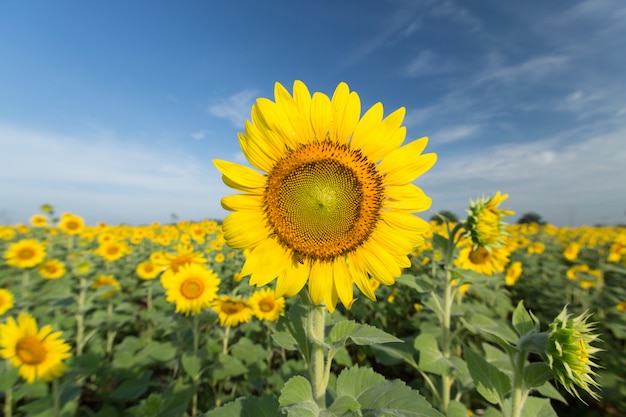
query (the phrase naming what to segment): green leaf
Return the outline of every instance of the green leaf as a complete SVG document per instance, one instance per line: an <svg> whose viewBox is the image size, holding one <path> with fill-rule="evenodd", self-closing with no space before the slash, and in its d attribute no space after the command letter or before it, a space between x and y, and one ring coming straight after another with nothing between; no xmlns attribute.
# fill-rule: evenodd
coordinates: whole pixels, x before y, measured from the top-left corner
<svg viewBox="0 0 626 417"><path fill-rule="evenodd" d="M312 346L308 339L306 331L307 325L307 309L300 303L295 303L289 310L288 314L280 318L272 335L272 339L281 347L288 350L299 350L307 363L310 361Z"/></svg>
<svg viewBox="0 0 626 417"><path fill-rule="evenodd" d="M401 342L401 340L392 335L385 332L373 326L365 324L358 324L353 321L340 321L335 324L329 334L329 339L336 349L343 347L350 339L354 344L361 345L370 345L395 342Z"/></svg>
<svg viewBox="0 0 626 417"><path fill-rule="evenodd" d="M418 364L415 359L414 354L414 349L409 343L390 343L382 345L377 345L371 346L378 362L388 366L396 364L403 361L411 365L414 369L418 369Z"/></svg>
<svg viewBox="0 0 626 417"><path fill-rule="evenodd" d="M321 417L353 417L351 416L358 417L362 415L359 411L361 407L357 400L349 396L339 396L327 409L322 411L320 414Z"/></svg>
<svg viewBox="0 0 626 417"><path fill-rule="evenodd" d="M343 415L350 416L384 416L407 417L444 417L436 410L417 392L408 387L401 381L386 381L383 376L376 373L370 368L353 367L342 372L337 379L336 389L338 398L345 396L353 398L360 404L360 413L349 413Z"/></svg>
<svg viewBox="0 0 626 417"><path fill-rule="evenodd" d="M558 417L556 413L552 407L549 399L545 398L533 397L528 397L525 403L521 413L521 417Z"/></svg>
<svg viewBox="0 0 626 417"><path fill-rule="evenodd" d="M421 334L414 340L414 347L419 353L419 368L426 372L433 373L439 375L450 375L455 366L453 364L449 359L444 357L442 352L439 348L437 340L433 335L427 334Z"/></svg>
<svg viewBox="0 0 626 417"><path fill-rule="evenodd" d="M227 378L245 374L248 368L238 359L227 354L220 353L210 368L211 375L213 382L221 381Z"/></svg>
<svg viewBox="0 0 626 417"><path fill-rule="evenodd" d="M296 376L287 381L281 392L279 399L279 404L287 413L289 417L318 417L320 410L313 398L311 385L307 379L301 376Z"/></svg>
<svg viewBox="0 0 626 417"><path fill-rule="evenodd" d="M0 391L5 391L10 388L18 381L19 377L19 373L18 368L11 366L0 366Z"/></svg>
<svg viewBox="0 0 626 417"><path fill-rule="evenodd" d="M433 247L437 249L441 250L441 252L445 254L447 250L449 243L449 239L437 233L433 233Z"/></svg>
<svg viewBox="0 0 626 417"><path fill-rule="evenodd" d="M195 379L199 376L201 366L201 362L199 357L193 354L194 353L184 352L181 358L182 367L190 378Z"/></svg>
<svg viewBox="0 0 626 417"><path fill-rule="evenodd" d="M467 409L465 405L457 401L453 400L449 404L446 414L447 417L467 417L468 415Z"/></svg>
<svg viewBox="0 0 626 417"><path fill-rule="evenodd" d="M470 331L477 334L486 334L495 336L495 341L502 345L501 347L505 349L509 348L511 344L516 345L519 338L514 331L510 329L506 323L499 323L484 315L480 314L473 314L469 320L462 319Z"/></svg>
<svg viewBox="0 0 626 417"><path fill-rule="evenodd" d="M513 313L512 319L512 323L515 329L520 337L532 331L538 330L538 323L535 323L533 319L524 306L522 301L520 301L515 309Z"/></svg>
<svg viewBox="0 0 626 417"><path fill-rule="evenodd" d="M152 375L152 370L147 370L131 379L126 379L112 391L110 397L114 399L131 401L137 399L146 392L149 386Z"/></svg>
<svg viewBox="0 0 626 417"><path fill-rule="evenodd" d="M549 380L541 386L537 388L537 392L546 397L554 399L559 401L565 404L567 404L566 400L560 393L552 384Z"/></svg>
<svg viewBox="0 0 626 417"><path fill-rule="evenodd" d="M274 395L266 395L262 397L250 397L237 399L221 407L212 410L204 414L203 417L230 417L234 416L243 417L276 417L278 414L279 403Z"/></svg>
<svg viewBox="0 0 626 417"><path fill-rule="evenodd" d="M486 400L493 404L497 404L502 402L505 396L511 389L511 382L508 376L506 375L493 365L489 363L481 356L468 348L464 348L464 355L468 368L478 391Z"/></svg>
<svg viewBox="0 0 626 417"><path fill-rule="evenodd" d="M524 385L529 388L534 388L542 386L542 385L553 377L552 371L550 369L548 365L543 362L536 362L525 366L523 371L523 375Z"/></svg>
<svg viewBox="0 0 626 417"><path fill-rule="evenodd" d="M138 356L144 356L144 358L153 361L162 362L166 362L173 359L176 355L177 351L176 347L171 343L167 342L165 343L157 342L153 341L145 346L138 354Z"/></svg>
<svg viewBox="0 0 626 417"><path fill-rule="evenodd" d="M402 285L409 287L417 292L422 293L428 292L432 290L432 284L429 277L425 275L419 277L412 274L403 274L395 280L395 284Z"/></svg>

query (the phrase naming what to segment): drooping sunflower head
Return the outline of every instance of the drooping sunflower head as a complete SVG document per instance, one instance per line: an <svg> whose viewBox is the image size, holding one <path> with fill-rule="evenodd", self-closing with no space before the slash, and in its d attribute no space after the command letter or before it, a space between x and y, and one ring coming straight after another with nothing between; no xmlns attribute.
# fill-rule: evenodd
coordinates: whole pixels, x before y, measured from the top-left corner
<svg viewBox="0 0 626 417"><path fill-rule="evenodd" d="M3 256L6 260L6 264L24 269L33 267L41 263L44 259L46 255L46 250L44 245L36 239L24 239L9 245Z"/></svg>
<svg viewBox="0 0 626 417"><path fill-rule="evenodd" d="M384 284L391 285L404 267L410 266L407 255L422 242L429 224L412 214L429 208L431 200L412 182L435 164L435 154L421 154L427 143L426 137L401 146L407 133L402 124L405 111L403 107L384 118L382 104L377 103L362 116L359 96L341 82L331 98L321 93L310 94L303 82L295 81L292 95L278 82L275 87L275 101L263 98L258 99L239 139L244 154L254 169L226 161L214 160L227 185L243 193L222 198L222 205L233 213L225 219L223 227L225 240L231 247L250 250L242 271L242 275L251 275L250 284L262 286L277 278L276 295L295 295L307 284L311 300L316 304L324 303L332 312L339 298L345 306L351 306L354 282L369 298L375 298L369 282L370 276Z"/></svg>
<svg viewBox="0 0 626 417"><path fill-rule="evenodd" d="M265 288L253 293L248 301L248 303L252 308L254 314L258 319L270 321L276 321L279 317L283 315L285 307L285 301L283 297L275 297L273 289Z"/></svg>
<svg viewBox="0 0 626 417"><path fill-rule="evenodd" d="M215 298L219 289L220 279L214 271L208 269L203 265L192 263L180 265L180 267L176 273L166 278L161 280L162 284L166 291L166 301L176 303L176 312L186 315L193 314L199 314L204 309L210 307L211 303Z"/></svg>
<svg viewBox="0 0 626 417"><path fill-rule="evenodd" d="M460 251L454 263L457 267L474 271L490 276L496 273L503 272L505 267L509 261L510 252L504 247L488 249L481 247L474 248L471 244L467 244Z"/></svg>
<svg viewBox="0 0 626 417"><path fill-rule="evenodd" d="M22 312L18 316L17 322L13 317L9 317L5 323L0 325L0 357L9 360L12 366L19 368L19 373L30 385L37 379L49 381L60 376L67 367L62 361L71 356L70 347L64 340L60 338L61 332L54 332L51 326L47 325L39 329L36 320L27 313Z"/></svg>
<svg viewBox="0 0 626 417"><path fill-rule="evenodd" d="M248 301L240 298L223 295L214 300L211 304L213 309L218 313L220 325L226 327L236 327L240 324L249 322L252 316L253 311Z"/></svg>
<svg viewBox="0 0 626 417"><path fill-rule="evenodd" d="M499 205L508 198L508 194L503 195L498 191L494 196L487 198L480 198L475 201L471 201L466 222L467 236L470 237L475 247L484 247L489 249L495 247L500 247L504 245L506 236L506 224L503 220L504 216L509 216L515 213L510 210L499 209Z"/></svg>
<svg viewBox="0 0 626 417"><path fill-rule="evenodd" d="M548 346L544 355L557 381L571 394L580 397L574 386L576 386L585 391L595 399L599 398L598 394L592 390L600 385L594 379L595 373L592 368L599 366L593 362L594 354L601 350L590 344L599 338L594 332L595 324L587 322L591 315L586 312L576 317L572 317L567 312L566 306L549 326L548 339Z"/></svg>

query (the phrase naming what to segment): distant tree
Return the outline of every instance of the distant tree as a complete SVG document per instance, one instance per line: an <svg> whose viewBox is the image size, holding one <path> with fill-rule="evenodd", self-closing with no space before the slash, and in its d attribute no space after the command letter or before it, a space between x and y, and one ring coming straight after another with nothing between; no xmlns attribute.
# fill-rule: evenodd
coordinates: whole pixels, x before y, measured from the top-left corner
<svg viewBox="0 0 626 417"><path fill-rule="evenodd" d="M446 218L450 222L452 222L457 223L459 220L457 216L453 213L447 210L443 210L439 212L438 213L431 216L430 221L434 221L438 224L442 224L444 222L443 221L442 217Z"/></svg>
<svg viewBox="0 0 626 417"><path fill-rule="evenodd" d="M542 218L542 216L536 213L532 212L529 212L524 214L518 219L517 224L523 224L536 223L542 225L546 223Z"/></svg>

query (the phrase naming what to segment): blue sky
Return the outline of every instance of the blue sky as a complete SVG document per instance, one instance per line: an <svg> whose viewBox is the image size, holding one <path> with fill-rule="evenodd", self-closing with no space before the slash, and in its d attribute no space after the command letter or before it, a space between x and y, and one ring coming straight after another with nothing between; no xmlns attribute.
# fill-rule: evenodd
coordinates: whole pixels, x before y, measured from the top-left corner
<svg viewBox="0 0 626 417"><path fill-rule="evenodd" d="M438 164L416 182L433 200L432 210L451 210L463 218L470 199L500 191L511 194L505 205L520 214L534 210L550 223L566 225L626 222L626 3L622 0L552 1L532 0L523 2L422 0L270 1L103 1L1 1L0 7L0 224L24 222L44 203L82 216L91 224L98 222L138 224L170 220L173 212L181 219L223 218L227 213L218 204L221 197L230 193L211 161L216 158L244 162L236 139L256 97L272 97L276 80L291 89L294 79L304 80L310 90L331 94L341 80L360 94L364 110L380 100L387 114L401 106L406 107L407 140L430 136L428 150L438 153Z"/></svg>

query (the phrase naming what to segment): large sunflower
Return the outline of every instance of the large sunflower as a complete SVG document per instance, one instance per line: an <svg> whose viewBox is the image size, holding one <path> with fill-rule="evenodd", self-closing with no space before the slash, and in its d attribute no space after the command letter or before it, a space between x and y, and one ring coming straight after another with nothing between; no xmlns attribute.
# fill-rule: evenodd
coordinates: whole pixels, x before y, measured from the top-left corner
<svg viewBox="0 0 626 417"><path fill-rule="evenodd" d="M226 218L223 225L224 237L231 247L251 250L242 269L242 275L251 275L250 284L264 286L276 278L276 297L296 295L308 281L309 296L315 304L324 303L332 312L339 298L346 307L353 302L353 282L368 298L375 299L369 280L370 275L385 285L391 285L404 267L411 266L407 255L421 243L428 224L411 213L429 209L431 201L412 181L432 167L436 160L436 154L420 155L428 143L425 137L401 147L407 130L401 126L406 109L401 108L383 119L383 104L377 103L361 116L360 97L341 82L331 98L321 93L311 95L303 82L295 81L293 96L279 82L275 86L275 102L262 98L258 99L239 139L242 150L250 164L262 172L234 163L218 160L214 161L227 185L243 193L222 198L222 207L235 212Z"/></svg>
<svg viewBox="0 0 626 417"><path fill-rule="evenodd" d="M3 256L6 260L6 264L20 268L31 268L41 263L44 259L46 255L46 250L44 245L35 239L24 239L9 245Z"/></svg>
<svg viewBox="0 0 626 417"><path fill-rule="evenodd" d="M52 326L46 325L39 330L35 319L28 314L23 312L18 315L17 323L13 317L9 317L5 323L0 325L0 357L8 359L13 366L19 368L20 375L31 385L37 378L48 381L61 375L67 367L62 361L71 356L70 347L64 340L60 339L61 332L53 332Z"/></svg>

